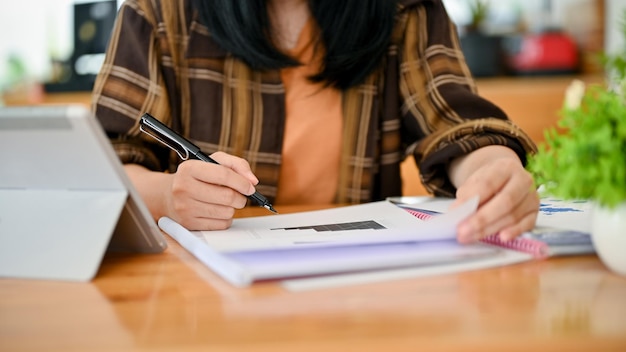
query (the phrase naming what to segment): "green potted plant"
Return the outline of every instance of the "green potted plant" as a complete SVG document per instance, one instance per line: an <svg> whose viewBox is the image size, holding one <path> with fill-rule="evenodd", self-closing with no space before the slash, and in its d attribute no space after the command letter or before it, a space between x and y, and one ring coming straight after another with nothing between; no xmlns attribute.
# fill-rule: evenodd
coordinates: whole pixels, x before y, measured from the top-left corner
<svg viewBox="0 0 626 352"><path fill-rule="evenodd" d="M460 37L460 44L467 64L473 76L480 77L494 76L500 74L502 69L501 37L486 33L486 23L489 14L490 8L488 0L471 0L468 5L471 18L470 22L465 27L464 33Z"/></svg>
<svg viewBox="0 0 626 352"><path fill-rule="evenodd" d="M469 8L471 16L471 20L468 26L466 30L475 32L477 31L481 31L489 13L489 6L486 0L474 0L469 3Z"/></svg>
<svg viewBox="0 0 626 352"><path fill-rule="evenodd" d="M626 236L624 232L626 225L626 49L620 53L604 57L604 61L607 72L607 84L587 87L580 81L575 81L568 87L558 126L562 129L553 128L546 131L544 144L540 144L537 154L529 156L528 169L533 175L537 184L541 185L545 194L568 200L590 200L594 203L591 229L594 246L600 258L609 268L618 273L626 276ZM626 39L626 20L622 24L622 33Z"/></svg>

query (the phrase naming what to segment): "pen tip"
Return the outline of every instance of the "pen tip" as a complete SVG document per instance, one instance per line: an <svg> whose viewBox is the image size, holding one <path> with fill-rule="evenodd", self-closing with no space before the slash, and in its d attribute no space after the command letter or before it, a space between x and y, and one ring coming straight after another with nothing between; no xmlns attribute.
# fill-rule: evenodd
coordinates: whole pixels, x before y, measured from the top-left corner
<svg viewBox="0 0 626 352"><path fill-rule="evenodd" d="M265 208L272 212L276 214L278 214L278 212L271 206L273 205L271 205L267 204L269 205L264 205Z"/></svg>

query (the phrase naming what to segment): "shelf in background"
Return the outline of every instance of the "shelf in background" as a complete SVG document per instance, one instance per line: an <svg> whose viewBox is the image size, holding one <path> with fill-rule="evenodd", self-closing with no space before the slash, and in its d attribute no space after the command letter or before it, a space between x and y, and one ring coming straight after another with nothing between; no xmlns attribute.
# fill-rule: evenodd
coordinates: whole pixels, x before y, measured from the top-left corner
<svg viewBox="0 0 626 352"><path fill-rule="evenodd" d="M483 78L476 80L479 94L497 105L507 113L511 120L520 126L537 143L544 142L543 131L550 127L556 127L559 116L559 111L563 104L565 90L574 79L579 79L588 84L596 84L603 83L604 77L600 74L593 75L518 77Z"/></svg>
<svg viewBox="0 0 626 352"><path fill-rule="evenodd" d="M45 93L42 87L37 85L32 86L5 93L2 97L2 101L5 106L38 105L51 105L74 104L82 104L89 107L91 104L91 91L69 92Z"/></svg>
<svg viewBox="0 0 626 352"><path fill-rule="evenodd" d="M544 131L549 128L556 127L566 88L575 79L579 79L588 84L598 84L603 83L604 77L601 73L592 75L556 76L528 76L481 78L476 80L478 94L502 108L512 120L529 135L534 142L541 144L544 140ZM419 181L419 175L413 158L409 157L401 164L401 173L403 181L403 195L426 195L427 193Z"/></svg>

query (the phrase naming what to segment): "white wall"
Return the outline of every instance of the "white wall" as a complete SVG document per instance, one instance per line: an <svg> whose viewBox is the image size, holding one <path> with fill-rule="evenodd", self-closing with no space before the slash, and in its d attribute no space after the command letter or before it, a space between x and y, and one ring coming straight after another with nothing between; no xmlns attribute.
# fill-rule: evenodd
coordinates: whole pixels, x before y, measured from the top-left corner
<svg viewBox="0 0 626 352"><path fill-rule="evenodd" d="M22 61L26 68L30 77L36 80L45 80L50 73L50 58L64 60L70 57L73 50L73 6L76 3L94 2L102 0L33 0L9 1L3 0L0 4L0 92L8 76L7 57L16 56ZM118 0L118 7L122 1Z"/></svg>
<svg viewBox="0 0 626 352"><path fill-rule="evenodd" d="M619 50L625 50L626 43L621 32L621 21L626 21L624 17L626 9L626 0L605 0L606 2L605 14L606 18L605 50L609 53L614 53Z"/></svg>

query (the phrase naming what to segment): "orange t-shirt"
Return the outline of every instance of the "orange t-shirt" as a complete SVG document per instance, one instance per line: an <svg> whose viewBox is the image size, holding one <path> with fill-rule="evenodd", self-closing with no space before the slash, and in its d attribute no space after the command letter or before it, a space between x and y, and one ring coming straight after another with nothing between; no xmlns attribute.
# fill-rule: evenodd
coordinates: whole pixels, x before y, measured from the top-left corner
<svg viewBox="0 0 626 352"><path fill-rule="evenodd" d="M338 184L341 149L342 123L341 94L339 90L316 83L312 83L307 77L319 72L322 53L314 52L313 29L314 22L310 19L301 31L296 46L286 53L300 62L302 65L281 70L281 78L285 88L286 112L286 122L278 191L275 203L279 205L292 204L330 204L334 201Z"/></svg>

